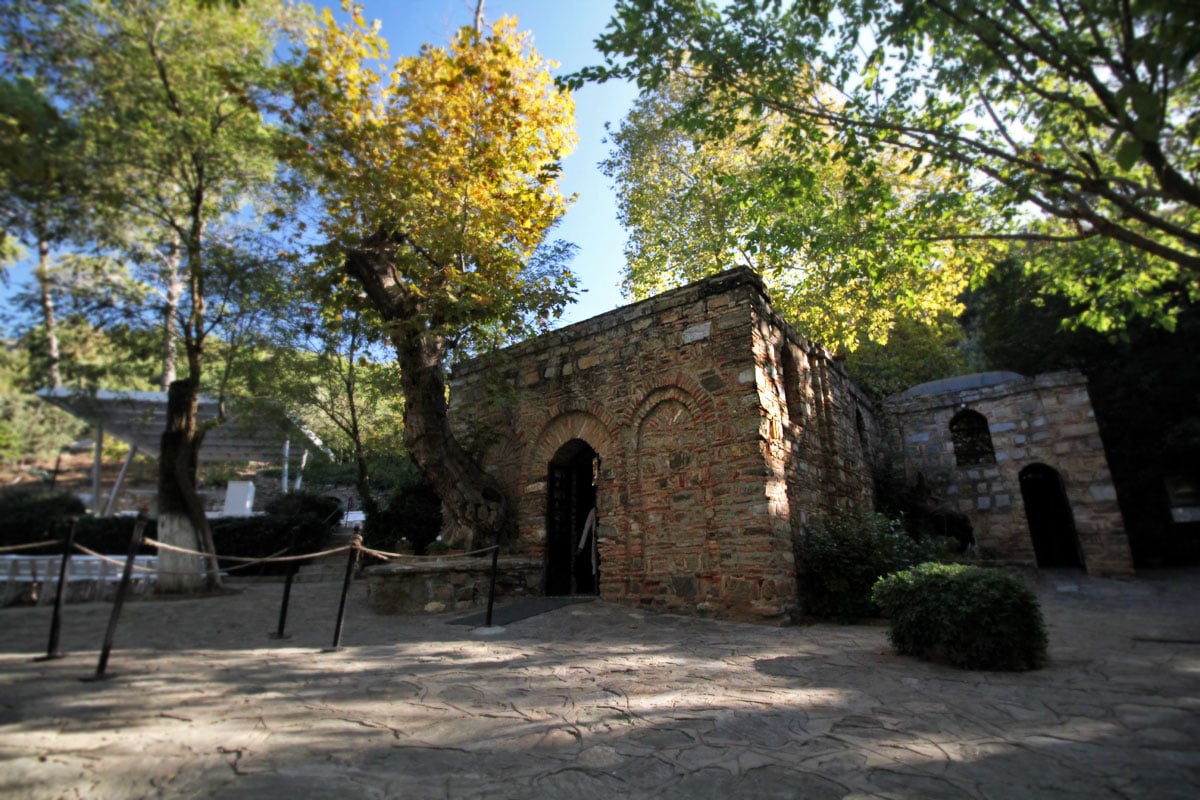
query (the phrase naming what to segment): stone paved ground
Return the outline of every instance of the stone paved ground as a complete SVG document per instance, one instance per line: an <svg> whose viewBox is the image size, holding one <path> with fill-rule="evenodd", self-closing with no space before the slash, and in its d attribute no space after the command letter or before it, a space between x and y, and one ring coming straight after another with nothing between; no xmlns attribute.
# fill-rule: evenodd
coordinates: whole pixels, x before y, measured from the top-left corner
<svg viewBox="0 0 1200 800"><path fill-rule="evenodd" d="M67 659L32 663L45 645L49 608L0 609L0 797L451 798L733 797L772 798L1194 798L1200 795L1200 570L1116 582L1059 574L1037 579L1051 634L1051 665L1033 674L973 673L899 657L889 650L883 626L819 626L779 629L647 614L603 603L577 605L511 624L492 636L446 622L455 615L411 619L372 616L356 583L340 653L319 653L330 641L338 584L300 584L294 592L289 642L270 641L281 586L253 583L224 598L129 603L105 684L78 682L93 671L108 605L68 606L63 637Z"/></svg>

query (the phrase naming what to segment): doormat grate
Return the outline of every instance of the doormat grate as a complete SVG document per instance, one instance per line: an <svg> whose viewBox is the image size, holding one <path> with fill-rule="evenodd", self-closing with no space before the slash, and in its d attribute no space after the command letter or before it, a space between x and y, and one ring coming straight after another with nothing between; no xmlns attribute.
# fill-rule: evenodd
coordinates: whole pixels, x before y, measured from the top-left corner
<svg viewBox="0 0 1200 800"><path fill-rule="evenodd" d="M595 596L558 596L554 597L534 597L520 600L493 608L493 626L501 626L532 617L570 605L595 601ZM486 621L486 612L479 612L458 619L450 620L447 624L466 625L477 627L484 625Z"/></svg>

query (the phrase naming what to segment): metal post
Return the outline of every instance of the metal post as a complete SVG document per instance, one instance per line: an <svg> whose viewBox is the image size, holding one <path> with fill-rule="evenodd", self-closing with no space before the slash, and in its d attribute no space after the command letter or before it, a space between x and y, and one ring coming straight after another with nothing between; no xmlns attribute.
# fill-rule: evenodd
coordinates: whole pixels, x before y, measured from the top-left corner
<svg viewBox="0 0 1200 800"><path fill-rule="evenodd" d="M499 545L494 545L492 549L492 561L485 627L492 627L495 590L497 578Z"/></svg>
<svg viewBox="0 0 1200 800"><path fill-rule="evenodd" d="M50 489L53 491L56 486L58 476L60 472L61 462L63 453L67 450L66 446L60 447L60 449L56 458L56 462L53 473L51 477Z"/></svg>
<svg viewBox="0 0 1200 800"><path fill-rule="evenodd" d="M286 438L284 444L283 451L282 474L282 494L288 494L289 472L290 446L290 438Z"/></svg>
<svg viewBox="0 0 1200 800"><path fill-rule="evenodd" d="M110 493L101 515L106 517L111 514L114 504L123 486L124 480L130 465L139 450L135 443L130 448L119 472L118 476Z"/></svg>
<svg viewBox="0 0 1200 800"><path fill-rule="evenodd" d="M278 623L277 631L268 636L273 639L287 639L291 638L285 634L285 628L289 605L290 594L294 578L299 568L299 562L292 562L285 579L285 583Z"/></svg>
<svg viewBox="0 0 1200 800"><path fill-rule="evenodd" d="M302 453L296 476L294 483L294 491L299 492L302 488L303 474L309 454L309 450L305 448Z"/></svg>
<svg viewBox="0 0 1200 800"><path fill-rule="evenodd" d="M69 572L69 560L72 553L78 518L73 516L65 542L60 566L59 575L46 655L34 659L34 661L44 661L62 658L65 654L59 650L59 644L61 629L61 611L67 579Z"/></svg>
<svg viewBox="0 0 1200 800"><path fill-rule="evenodd" d="M80 679L86 682L106 680L108 676L105 673L119 617L130 582L137 553L142 541L146 520L140 516L135 524L134 530L130 542L129 550L115 598L96 671L94 675Z"/></svg>
<svg viewBox="0 0 1200 800"><path fill-rule="evenodd" d="M95 429L95 440L93 458L92 491L89 507L93 514L99 515L101 510L100 493L102 465L102 457L104 430L102 423L97 422Z"/></svg>
<svg viewBox="0 0 1200 800"><path fill-rule="evenodd" d="M344 580L334 632L333 642L330 648L326 648L321 652L335 652L339 650L347 596L362 540L362 536L355 536L349 551Z"/></svg>

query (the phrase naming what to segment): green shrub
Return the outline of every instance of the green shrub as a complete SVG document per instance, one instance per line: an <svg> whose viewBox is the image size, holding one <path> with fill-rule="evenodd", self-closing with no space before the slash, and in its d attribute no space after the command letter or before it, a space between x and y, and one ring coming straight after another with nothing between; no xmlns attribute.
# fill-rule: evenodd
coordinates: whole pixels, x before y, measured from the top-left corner
<svg viewBox="0 0 1200 800"><path fill-rule="evenodd" d="M97 518L89 516L80 517L76 532L76 542L98 553L109 555L124 555L128 553L130 541L137 518L126 516ZM156 521L147 519L147 524L143 531L143 536L157 538ZM145 554L157 554L157 549L143 543L138 552Z"/></svg>
<svg viewBox="0 0 1200 800"><path fill-rule="evenodd" d="M74 494L52 491L45 488L11 489L0 494L0 546L11 546L54 539L61 540L68 534L71 517L78 517L75 541L99 553L110 555L127 554L135 520L130 517L116 517L98 518L87 515L84 504ZM45 555L61 553L61 545L54 544L18 552L23 555ZM154 537L156 529L152 520L143 534ZM139 552L152 553L153 549L143 545Z"/></svg>
<svg viewBox="0 0 1200 800"><path fill-rule="evenodd" d="M441 500L430 484L415 471L391 490L385 504L369 517L363 531L364 542L369 546L389 551L400 538L407 539L416 555L424 555L431 544L435 542L442 526Z"/></svg>
<svg viewBox="0 0 1200 800"><path fill-rule="evenodd" d="M918 563L939 557L941 551L935 543L913 540L901 523L878 514L855 514L842 517L818 520L808 528L797 543L796 561L800 575L800 599L805 615L822 619L851 620L879 615L879 609L871 600L871 588L880 577Z"/></svg>
<svg viewBox="0 0 1200 800"><path fill-rule="evenodd" d="M12 487L0 493L0 546L14 546L51 539L60 539L68 533L71 517L80 517L87 512L82 501L72 494L64 492L57 492L41 487L34 488ZM61 548L52 546L34 551L19 551L25 555L60 552Z"/></svg>
<svg viewBox="0 0 1200 800"><path fill-rule="evenodd" d="M891 621L890 638L899 653L946 662L967 669L1024 670L1035 669L1043 664L1046 656L1047 638L1036 596L1014 577L996 570L963 565L926 563L881 579L874 587L871 596Z"/></svg>
<svg viewBox="0 0 1200 800"><path fill-rule="evenodd" d="M336 498L301 492L276 497L265 505L266 514L249 517L228 517L211 520L210 524L221 567L228 570L234 569L233 575L254 575L285 574L292 568L307 562L272 562L245 567L245 563L219 557L259 558L316 552L325 548L331 534L341 518L341 504Z"/></svg>
<svg viewBox="0 0 1200 800"><path fill-rule="evenodd" d="M335 497L308 492L294 492L283 495L278 495L265 504L264 511L272 515L295 516L310 514L316 516L331 527L336 527L341 519L343 510L340 500Z"/></svg>

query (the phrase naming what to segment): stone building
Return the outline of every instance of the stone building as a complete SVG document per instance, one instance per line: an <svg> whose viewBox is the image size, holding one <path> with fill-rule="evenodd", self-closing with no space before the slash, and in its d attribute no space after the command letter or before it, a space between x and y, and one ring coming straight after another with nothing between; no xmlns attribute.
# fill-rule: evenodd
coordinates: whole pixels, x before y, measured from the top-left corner
<svg viewBox="0 0 1200 800"><path fill-rule="evenodd" d="M888 400L886 408L907 483L922 483L942 506L965 515L972 523L977 555L983 560L1052 567L1081 567L1096 574L1127 574L1133 571L1129 545L1083 374L1067 370L1029 378L1010 372L984 373L922 384Z"/></svg>
<svg viewBox="0 0 1200 800"><path fill-rule="evenodd" d="M726 617L783 620L797 607L793 536L812 515L872 505L869 456L879 439L870 403L822 348L796 334L771 307L758 277L744 269L725 273L565 328L454 369L451 417L461 435L510 493L519 517L515 550L542 570L546 594L598 593L606 599Z"/></svg>
<svg viewBox="0 0 1200 800"><path fill-rule="evenodd" d="M1085 388L1077 374L918 388L879 411L823 348L799 335L772 308L759 278L740 268L645 300L458 366L452 376L451 415L456 432L507 490L518 514L514 555L525 558L531 581L548 595L597 593L606 599L689 613L780 622L798 609L795 540L812 516L874 507L872 469L890 463L914 480L919 473L932 491L971 519L980 555L1035 564L1035 546L1022 520L1024 503L1043 502L1045 526L1054 527L1071 515L1083 563L1091 571L1128 571L1128 550ZM1053 560L1067 563L1066 546L1052 541ZM955 460L960 439L974 449L967 461Z"/></svg>

